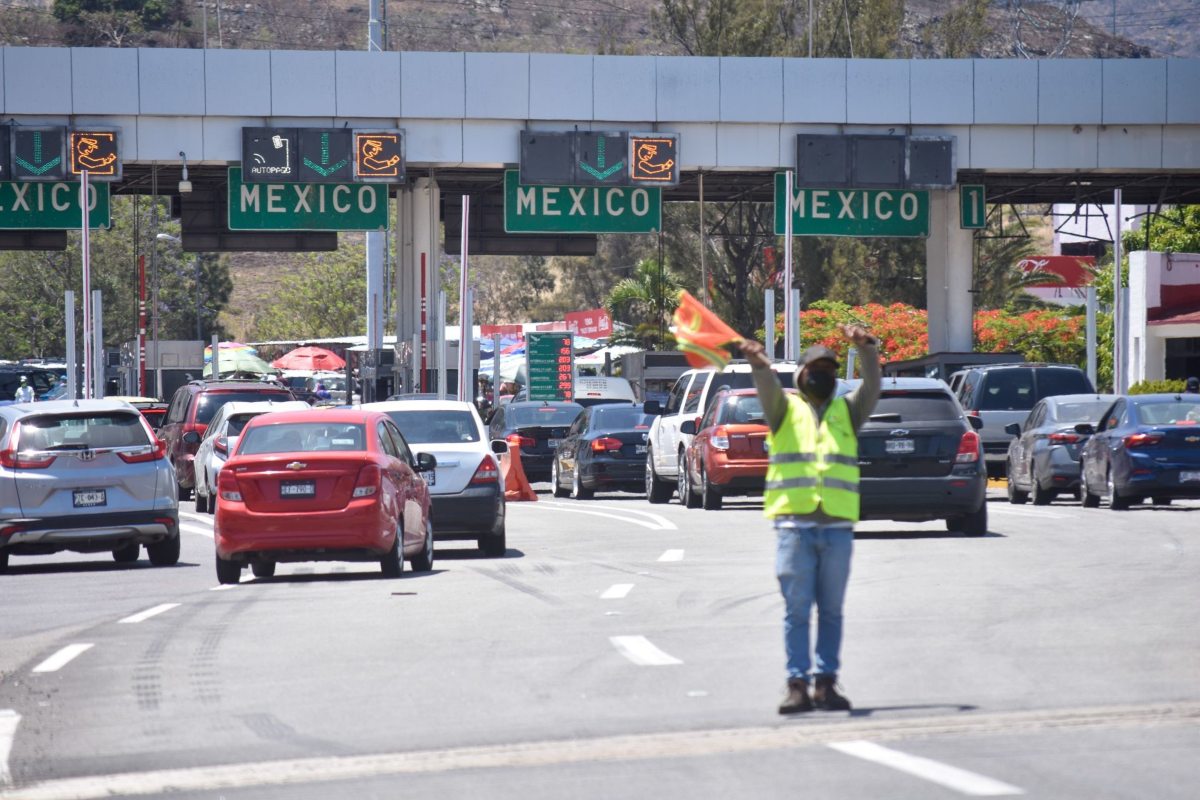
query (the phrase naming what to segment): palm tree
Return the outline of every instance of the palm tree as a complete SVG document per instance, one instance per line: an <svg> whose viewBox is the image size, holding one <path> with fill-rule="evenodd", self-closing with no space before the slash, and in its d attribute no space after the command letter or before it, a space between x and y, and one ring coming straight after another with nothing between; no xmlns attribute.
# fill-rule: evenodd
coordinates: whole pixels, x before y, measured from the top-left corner
<svg viewBox="0 0 1200 800"><path fill-rule="evenodd" d="M615 319L620 312L634 316L636 321L633 331L620 337L622 342L652 348L661 347L667 339L666 327L677 303L678 294L682 286L678 275L654 259L644 259L637 264L632 275L618 282L611 290L606 301L606 306Z"/></svg>

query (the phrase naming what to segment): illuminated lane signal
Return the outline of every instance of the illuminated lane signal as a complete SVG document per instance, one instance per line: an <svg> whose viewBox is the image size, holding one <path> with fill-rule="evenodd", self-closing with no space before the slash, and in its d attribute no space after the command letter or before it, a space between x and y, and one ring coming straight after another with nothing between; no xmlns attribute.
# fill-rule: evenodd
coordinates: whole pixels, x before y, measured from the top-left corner
<svg viewBox="0 0 1200 800"><path fill-rule="evenodd" d="M34 127L15 126L10 129L12 163L9 181L61 181L67 177L65 146L66 140L66 128L56 126Z"/></svg>
<svg viewBox="0 0 1200 800"><path fill-rule="evenodd" d="M119 140L118 131L113 129L72 129L68 137L69 171L72 176L79 176L86 169L90 178L103 180L118 180L122 173L122 165L119 155Z"/></svg>
<svg viewBox="0 0 1200 800"><path fill-rule="evenodd" d="M354 130L354 176L357 181L366 182L403 182L405 178L404 141L403 130Z"/></svg>
<svg viewBox="0 0 1200 800"><path fill-rule="evenodd" d="M679 181L678 146L678 134L666 134L656 133L646 134L630 133L629 138L629 177L632 184L642 184L675 186Z"/></svg>

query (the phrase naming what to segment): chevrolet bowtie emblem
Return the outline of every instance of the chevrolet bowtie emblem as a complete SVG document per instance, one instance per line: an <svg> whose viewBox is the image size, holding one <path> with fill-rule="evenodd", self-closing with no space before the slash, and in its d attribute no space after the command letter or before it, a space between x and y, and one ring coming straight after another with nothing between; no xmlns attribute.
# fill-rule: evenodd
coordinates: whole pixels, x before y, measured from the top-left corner
<svg viewBox="0 0 1200 800"><path fill-rule="evenodd" d="M295 461L287 464L286 467L291 470L300 470L306 468L306 464L302 462Z"/></svg>
<svg viewBox="0 0 1200 800"><path fill-rule="evenodd" d="M1189 436L1185 437L1185 441L1189 443L1195 443L1200 441L1200 436Z"/></svg>

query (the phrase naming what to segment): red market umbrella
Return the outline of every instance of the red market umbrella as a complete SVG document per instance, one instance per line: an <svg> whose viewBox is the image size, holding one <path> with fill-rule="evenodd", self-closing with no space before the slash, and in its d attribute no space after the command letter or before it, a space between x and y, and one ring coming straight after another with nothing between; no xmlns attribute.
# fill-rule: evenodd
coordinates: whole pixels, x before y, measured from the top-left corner
<svg viewBox="0 0 1200 800"><path fill-rule="evenodd" d="M306 346L297 348L274 360L271 365L279 369L296 370L340 370L345 368L345 361L335 353L327 349L313 346Z"/></svg>

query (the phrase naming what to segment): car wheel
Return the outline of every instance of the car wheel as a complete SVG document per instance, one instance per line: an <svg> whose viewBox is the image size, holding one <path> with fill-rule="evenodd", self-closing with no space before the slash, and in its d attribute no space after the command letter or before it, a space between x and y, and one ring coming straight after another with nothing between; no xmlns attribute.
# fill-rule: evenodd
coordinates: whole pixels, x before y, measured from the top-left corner
<svg viewBox="0 0 1200 800"><path fill-rule="evenodd" d="M400 577L403 571L403 559L401 545L403 538L403 530L398 526L394 539L393 545L380 561L381 571L384 578L396 578Z"/></svg>
<svg viewBox="0 0 1200 800"><path fill-rule="evenodd" d="M191 496L191 490L184 487L180 484L177 483L177 500L181 501L189 499Z"/></svg>
<svg viewBox="0 0 1200 800"><path fill-rule="evenodd" d="M1120 495L1110 469L1108 474L1107 485L1108 497L1110 509L1116 511L1128 510L1131 504L1131 500Z"/></svg>
<svg viewBox="0 0 1200 800"><path fill-rule="evenodd" d="M1050 504L1055 496L1054 491L1043 489L1035 473L1031 470L1031 480L1030 484L1031 488L1031 492L1030 497L1033 504L1041 506Z"/></svg>
<svg viewBox="0 0 1200 800"><path fill-rule="evenodd" d="M1166 497L1156 496L1152 498L1152 503L1155 505L1171 505L1172 501L1172 497Z"/></svg>
<svg viewBox="0 0 1200 800"><path fill-rule="evenodd" d="M552 473L551 477L553 496L557 498L564 498L568 496L569 492L561 486L561 478L557 458L552 463Z"/></svg>
<svg viewBox="0 0 1200 800"><path fill-rule="evenodd" d="M132 563L137 561L140 555L140 543L133 542L121 547L113 550L113 557L115 562L120 563Z"/></svg>
<svg viewBox="0 0 1200 800"><path fill-rule="evenodd" d="M196 513L207 513L208 505L208 497L196 491L194 495L194 505Z"/></svg>
<svg viewBox="0 0 1200 800"><path fill-rule="evenodd" d="M645 492L649 503L656 504L668 503L673 493L673 486L657 477L653 464L653 452L648 450L646 463L645 482Z"/></svg>
<svg viewBox="0 0 1200 800"><path fill-rule="evenodd" d="M690 471L685 454L681 451L677 460L677 493L679 497L680 504L687 508L698 508L700 504L700 497L693 489L690 477Z"/></svg>
<svg viewBox="0 0 1200 800"><path fill-rule="evenodd" d="M594 498L594 489L587 488L583 485L579 470L577 465L572 478L571 498L578 500L587 500Z"/></svg>
<svg viewBox="0 0 1200 800"><path fill-rule="evenodd" d="M700 478L702 492L701 501L702 508L706 510L720 510L723 502L723 497L708 480L706 471L702 463L701 467Z"/></svg>
<svg viewBox="0 0 1200 800"><path fill-rule="evenodd" d="M1016 505L1020 505L1026 503L1028 499L1028 493L1017 488L1011 470L1009 470L1006 484L1007 492L1007 496L1010 503Z"/></svg>
<svg viewBox="0 0 1200 800"><path fill-rule="evenodd" d="M220 584L236 584L240 582L241 564L235 561L224 559L216 553L215 562L217 579Z"/></svg>
<svg viewBox="0 0 1200 800"><path fill-rule="evenodd" d="M478 547L484 557L495 558L503 557L507 551L505 520L502 515L497 521L496 525L491 533L479 538L477 542Z"/></svg>
<svg viewBox="0 0 1200 800"><path fill-rule="evenodd" d="M977 510L966 515L948 519L946 524L949 531L961 533L966 536L977 537L987 534L988 520L986 499Z"/></svg>
<svg viewBox="0 0 1200 800"><path fill-rule="evenodd" d="M434 540L432 522L427 519L426 526L426 533L423 550L409 561L414 572L428 572L433 569L434 555Z"/></svg>
<svg viewBox="0 0 1200 800"><path fill-rule="evenodd" d="M1081 481L1079 495L1081 506L1085 508L1097 508L1100 503L1100 496L1090 492L1087 484L1086 473L1081 466Z"/></svg>
<svg viewBox="0 0 1200 800"><path fill-rule="evenodd" d="M255 559L251 564L251 568L253 575L257 578L269 578L275 576L276 566L276 562L272 561Z"/></svg>
<svg viewBox="0 0 1200 800"><path fill-rule="evenodd" d="M0 573L3 573L7 571L9 559L9 553L5 550L0 550Z"/></svg>
<svg viewBox="0 0 1200 800"><path fill-rule="evenodd" d="M151 564L155 566L172 566L178 563L180 555L180 537L177 529L168 539L147 545L147 551Z"/></svg>

